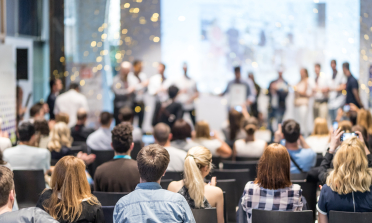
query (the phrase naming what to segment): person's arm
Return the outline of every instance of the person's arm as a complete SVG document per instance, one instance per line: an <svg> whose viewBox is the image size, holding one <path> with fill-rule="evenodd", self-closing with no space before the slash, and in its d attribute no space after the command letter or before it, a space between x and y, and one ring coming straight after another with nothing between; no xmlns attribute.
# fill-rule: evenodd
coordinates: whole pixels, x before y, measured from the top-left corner
<svg viewBox="0 0 372 223"><path fill-rule="evenodd" d="M249 112L248 112L246 104L244 104L240 107L242 107L242 112L241 112L244 118L247 119L250 117Z"/></svg>
<svg viewBox="0 0 372 223"><path fill-rule="evenodd" d="M327 215L324 215L319 212L318 213L318 223L328 223L328 220Z"/></svg>
<svg viewBox="0 0 372 223"><path fill-rule="evenodd" d="M330 87L329 90L338 91L336 92L341 92L341 91L346 89L346 84L342 84L334 88Z"/></svg>
<svg viewBox="0 0 372 223"><path fill-rule="evenodd" d="M363 105L360 98L358 88L354 88L353 87L352 92L356 100L360 106L361 107L363 107Z"/></svg>
<svg viewBox="0 0 372 223"><path fill-rule="evenodd" d="M278 124L278 128L276 132L274 134L274 142L277 143L281 143L279 142L283 139L282 126L281 124Z"/></svg>
<svg viewBox="0 0 372 223"><path fill-rule="evenodd" d="M310 147L307 143L303 136L301 135L300 134L299 140L298 140L300 144L301 147L305 149L309 149Z"/></svg>
<svg viewBox="0 0 372 223"><path fill-rule="evenodd" d="M248 80L246 85L247 87L247 98L248 104L251 104L255 102L256 98L256 92L254 87L254 83L253 85L252 82Z"/></svg>
<svg viewBox="0 0 372 223"><path fill-rule="evenodd" d="M223 96L229 92L230 86L230 82L229 82L224 92L219 95L222 96Z"/></svg>
<svg viewBox="0 0 372 223"><path fill-rule="evenodd" d="M216 140L217 139L221 144L221 145L217 150L218 155L224 158L229 158L231 156L232 152L232 151L229 145L224 141L220 138L216 132L214 132L214 136Z"/></svg>
<svg viewBox="0 0 372 223"><path fill-rule="evenodd" d="M218 188L219 190L218 194L217 195L217 203L216 207L217 215L217 222L220 223L224 223L224 199L222 190Z"/></svg>

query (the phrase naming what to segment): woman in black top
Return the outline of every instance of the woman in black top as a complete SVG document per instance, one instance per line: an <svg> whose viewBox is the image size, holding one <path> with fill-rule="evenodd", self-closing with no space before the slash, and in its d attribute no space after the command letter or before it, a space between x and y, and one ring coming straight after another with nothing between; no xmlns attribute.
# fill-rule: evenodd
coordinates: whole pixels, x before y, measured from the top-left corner
<svg viewBox="0 0 372 223"><path fill-rule="evenodd" d="M55 124L51 132L50 133L50 140L48 144L48 148L51 152L51 159L55 160L59 160L63 157L69 155L73 155L73 153L70 148L71 148L72 140L70 132L70 130L67 125L63 122L57 122L59 123Z"/></svg>

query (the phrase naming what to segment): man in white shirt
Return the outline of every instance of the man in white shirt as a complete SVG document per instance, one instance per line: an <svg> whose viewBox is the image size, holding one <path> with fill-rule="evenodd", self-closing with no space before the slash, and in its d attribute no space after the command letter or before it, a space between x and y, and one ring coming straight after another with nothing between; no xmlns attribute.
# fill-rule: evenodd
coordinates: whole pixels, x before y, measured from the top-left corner
<svg viewBox="0 0 372 223"><path fill-rule="evenodd" d="M18 124L20 125L26 122L31 122L29 123L34 124L35 120L40 119L44 119L45 111L43 107L43 103L39 103L41 102L35 104L29 109L30 118L25 120L23 120Z"/></svg>
<svg viewBox="0 0 372 223"><path fill-rule="evenodd" d="M113 115L108 112L102 112L100 115L100 121L101 127L94 132L89 135L86 142L89 149L96 150L112 150L111 142L112 142L111 138L112 136L110 127L113 120Z"/></svg>
<svg viewBox="0 0 372 223"><path fill-rule="evenodd" d="M67 113L69 116L69 121L68 125L70 128L74 126L77 122L77 118L76 114L77 114L79 109L82 108L86 111L88 112L89 110L87 98L82 94L80 93L79 84L77 83L71 83L70 86L70 90L58 96L56 100L54 110L54 114L56 115L59 113Z"/></svg>
<svg viewBox="0 0 372 223"><path fill-rule="evenodd" d="M41 169L45 172L50 169L50 165L51 155L47 149L43 148L38 148L33 146L35 142L35 129L33 124L27 122L22 124L18 127L18 131L19 139L20 140L19 145L5 150L3 154L4 160L11 165L13 170L37 170Z"/></svg>
<svg viewBox="0 0 372 223"><path fill-rule="evenodd" d="M166 67L163 63L159 63L158 68L158 74L153 75L150 79L148 89L149 94L155 96L157 96L156 100L158 101L156 102L164 102L168 100L169 99L167 89L172 85L172 81L169 79L165 78L164 73Z"/></svg>
<svg viewBox="0 0 372 223"><path fill-rule="evenodd" d="M164 147L168 152L170 156L170 162L168 166L167 171L183 171L184 169L184 161L187 154L185 151L175 148L170 145L170 142L172 138L172 134L170 132L170 127L167 125L163 123L158 123L154 128L154 134L155 142L160 145Z"/></svg>
<svg viewBox="0 0 372 223"><path fill-rule="evenodd" d="M322 118L327 119L328 107L328 79L322 71L321 73L321 65L317 63L314 68L316 76L315 79L315 86L313 90L314 98L314 102L313 113L314 119L318 117Z"/></svg>
<svg viewBox="0 0 372 223"><path fill-rule="evenodd" d="M332 60L331 63L331 67L333 72L332 77L332 78L329 82L329 99L328 106L330 119L332 122L336 119L337 115L337 110L342 107L345 103L346 99L346 96L342 94L342 91L346 89L346 84L347 80L346 76L342 73L337 71L336 66L336 60Z"/></svg>

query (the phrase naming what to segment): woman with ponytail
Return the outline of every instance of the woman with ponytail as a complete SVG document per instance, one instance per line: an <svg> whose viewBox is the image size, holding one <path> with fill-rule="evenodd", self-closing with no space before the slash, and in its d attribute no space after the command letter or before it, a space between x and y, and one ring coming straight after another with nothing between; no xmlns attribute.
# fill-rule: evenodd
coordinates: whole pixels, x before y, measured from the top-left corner
<svg viewBox="0 0 372 223"><path fill-rule="evenodd" d="M207 148L198 146L190 149L187 154L184 165L184 179L180 181L175 181L170 183L167 190L174 192L179 193L184 196L188 203L192 209L202 209L207 208L216 207L217 213L218 223L224 223L224 205L223 194L222 190L218 187L216 187L216 178L214 177L212 178L211 183L207 184L204 182L204 178L208 175L212 167L212 154Z"/></svg>

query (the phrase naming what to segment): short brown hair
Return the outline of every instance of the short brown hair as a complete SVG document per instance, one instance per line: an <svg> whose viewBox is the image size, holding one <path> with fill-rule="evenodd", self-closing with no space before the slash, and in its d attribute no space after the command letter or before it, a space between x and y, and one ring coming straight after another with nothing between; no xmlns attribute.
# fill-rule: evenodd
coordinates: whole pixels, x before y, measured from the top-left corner
<svg viewBox="0 0 372 223"><path fill-rule="evenodd" d="M141 178L147 182L155 182L159 180L162 176L166 170L170 161L169 153L166 149L161 146L157 144L152 144L141 149L137 156L137 163L139 171Z"/></svg>
<svg viewBox="0 0 372 223"><path fill-rule="evenodd" d="M168 141L170 132L170 128L167 124L163 123L157 123L159 124L155 125L153 134L156 141L161 144L166 143Z"/></svg>
<svg viewBox="0 0 372 223"><path fill-rule="evenodd" d="M126 153L130 148L133 142L133 138L132 134L133 128L131 124L127 122L123 122L115 127L114 128L111 133L112 133L112 138L111 136L112 141L112 145L114 149L117 153Z"/></svg>
<svg viewBox="0 0 372 223"><path fill-rule="evenodd" d="M8 168L4 166L0 166L0 207L2 207L7 204L10 192L14 189L13 172Z"/></svg>
<svg viewBox="0 0 372 223"><path fill-rule="evenodd" d="M61 122L63 122L67 124L69 123L69 115L66 113L60 112L62 113L58 113L55 117L55 121L56 123Z"/></svg>
<svg viewBox="0 0 372 223"><path fill-rule="evenodd" d="M172 136L172 140L184 140L187 138L191 138L191 134L192 130L190 125L183 119L180 119L176 120L171 129Z"/></svg>
<svg viewBox="0 0 372 223"><path fill-rule="evenodd" d="M266 189L270 189L274 190L288 187L292 185L290 178L290 157L287 149L283 146L277 143L273 143L266 148L262 156L259 161L257 171L257 177L255 183Z"/></svg>

